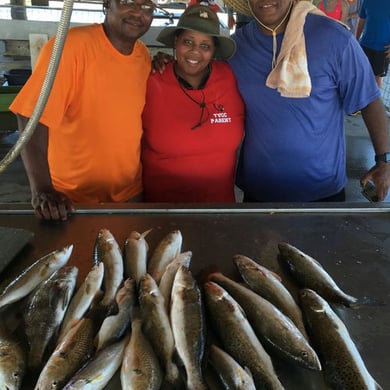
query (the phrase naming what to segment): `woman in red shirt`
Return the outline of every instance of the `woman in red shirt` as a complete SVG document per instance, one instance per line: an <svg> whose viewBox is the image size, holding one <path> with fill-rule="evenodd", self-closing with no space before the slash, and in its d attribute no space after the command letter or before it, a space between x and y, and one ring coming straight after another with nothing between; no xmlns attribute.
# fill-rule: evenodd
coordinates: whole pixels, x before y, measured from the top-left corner
<svg viewBox="0 0 390 390"><path fill-rule="evenodd" d="M227 59L235 53L235 43L231 38L219 35L219 19L213 10L206 6L196 5L187 8L179 20L177 27L166 27L156 39L166 45L175 48L176 60L166 65L164 73L154 73L149 76L143 120L144 131L142 149L144 200L149 202L235 202L234 187L236 162L238 149L242 140L244 128L244 106L232 72L228 64L213 58Z"/></svg>
<svg viewBox="0 0 390 390"><path fill-rule="evenodd" d="M344 24L347 21L349 13L349 4L348 0L321 0L318 5L318 6L326 15L335 19L343 22Z"/></svg>

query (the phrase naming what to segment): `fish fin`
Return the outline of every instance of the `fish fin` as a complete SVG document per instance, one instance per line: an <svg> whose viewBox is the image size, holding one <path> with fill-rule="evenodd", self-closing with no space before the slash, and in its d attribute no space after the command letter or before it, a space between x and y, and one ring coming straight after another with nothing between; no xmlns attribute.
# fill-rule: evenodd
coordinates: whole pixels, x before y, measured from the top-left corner
<svg viewBox="0 0 390 390"><path fill-rule="evenodd" d="M150 229L144 232L140 235L139 239L144 238L154 229Z"/></svg>
<svg viewBox="0 0 390 390"><path fill-rule="evenodd" d="M356 301L351 303L348 307L349 307L353 309L357 309L363 306L386 306L387 304L385 301L375 298L365 296L361 298L356 298Z"/></svg>

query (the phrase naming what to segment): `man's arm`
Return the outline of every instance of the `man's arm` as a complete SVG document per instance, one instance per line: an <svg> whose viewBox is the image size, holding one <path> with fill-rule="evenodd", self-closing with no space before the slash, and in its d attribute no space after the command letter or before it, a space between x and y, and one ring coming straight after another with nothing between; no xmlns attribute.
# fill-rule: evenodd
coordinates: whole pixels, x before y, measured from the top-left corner
<svg viewBox="0 0 390 390"><path fill-rule="evenodd" d="M363 119L367 128L376 154L381 154L390 152L390 146L388 122L384 107L381 99L378 98L361 110ZM378 197L378 200L383 201L387 195L390 184L390 163L379 162L369 170L361 179L361 185L364 186L370 180L375 184Z"/></svg>
<svg viewBox="0 0 390 390"><path fill-rule="evenodd" d="M32 196L32 205L37 216L44 219L62 220L66 220L69 212L73 211L73 207L70 200L66 196L66 195L55 190L52 184L48 160L48 129L45 125L38 123L33 134L28 142L21 151L21 156L29 182ZM29 119L17 114L19 131L23 132Z"/></svg>

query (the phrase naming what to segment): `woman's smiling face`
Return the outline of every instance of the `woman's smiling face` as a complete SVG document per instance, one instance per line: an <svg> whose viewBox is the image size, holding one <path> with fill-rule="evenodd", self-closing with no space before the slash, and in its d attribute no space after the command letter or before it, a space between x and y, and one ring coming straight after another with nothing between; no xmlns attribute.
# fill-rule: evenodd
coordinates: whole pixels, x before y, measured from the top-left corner
<svg viewBox="0 0 390 390"><path fill-rule="evenodd" d="M182 30L175 39L175 45L177 66L176 70L179 75L185 79L189 76L191 77L202 76L207 71L207 67L214 55L216 47L215 41L213 37L202 33L190 30Z"/></svg>

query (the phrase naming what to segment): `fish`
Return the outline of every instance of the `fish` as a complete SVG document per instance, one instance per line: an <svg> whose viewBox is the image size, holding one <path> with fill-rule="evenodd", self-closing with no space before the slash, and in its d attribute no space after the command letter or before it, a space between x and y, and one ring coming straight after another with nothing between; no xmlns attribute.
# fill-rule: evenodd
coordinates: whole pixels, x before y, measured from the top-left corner
<svg viewBox="0 0 390 390"><path fill-rule="evenodd" d="M33 291L41 282L49 277L60 268L66 265L71 255L73 249L73 245L69 245L54 251L40 258L26 268L9 284L5 287L0 296L0 309L25 297Z"/></svg>
<svg viewBox="0 0 390 390"><path fill-rule="evenodd" d="M273 304L288 317L289 317L305 337L308 338L304 324L301 311L295 300L287 288L283 284L280 276L246 256L241 255L237 255L233 257L233 262L238 270L242 278L245 282L253 291L269 301Z"/></svg>
<svg viewBox="0 0 390 390"><path fill-rule="evenodd" d="M143 332L150 342L159 360L161 365L165 372L164 381L171 388L180 388L181 382L180 374L177 366L173 360L175 349L175 343L169 317L165 307L164 299L155 280L149 274L145 274L140 280L139 285L139 300L143 321Z"/></svg>
<svg viewBox="0 0 390 390"><path fill-rule="evenodd" d="M94 264L72 298L63 320L60 330L57 342L58 343L62 340L65 335L83 316L87 311L100 292L104 273L104 264L101 262Z"/></svg>
<svg viewBox="0 0 390 390"><path fill-rule="evenodd" d="M0 324L0 388L6 390L18 390L22 388L22 383L26 372L27 366L26 362L27 358L26 353L26 349L20 340L9 333L7 329Z"/></svg>
<svg viewBox="0 0 390 390"><path fill-rule="evenodd" d="M161 386L163 378L163 373L156 355L150 343L143 333L142 330L142 319L139 314L136 313L132 321L132 331L130 341L126 346L121 368L120 375L122 389L141 390L158 390Z"/></svg>
<svg viewBox="0 0 390 390"><path fill-rule="evenodd" d="M25 333L27 337L29 347L28 356L28 368L33 371L37 371L41 369L46 360L47 356L54 349L60 327L76 287L77 278L79 270L76 266L65 266L54 273L47 280L43 281L29 297L26 310L24 315Z"/></svg>
<svg viewBox="0 0 390 390"><path fill-rule="evenodd" d="M116 295L116 300L118 308L118 314L107 316L104 320L95 339L96 350L99 351L112 343L117 341L122 338L130 326L133 309L137 301L136 292L136 283L134 279L127 278L124 282L123 286L121 287Z"/></svg>
<svg viewBox="0 0 390 390"><path fill-rule="evenodd" d="M158 284L160 283L160 280L168 264L181 252L182 240L182 235L180 230L174 230L169 233L159 242L157 246L153 252L151 257L148 263L147 270L150 275L155 279Z"/></svg>
<svg viewBox="0 0 390 390"><path fill-rule="evenodd" d="M205 342L206 338L205 333L206 325L201 293L200 289L190 270L183 266L180 266L176 273L172 288L170 319L177 352L184 366L186 374L186 388L190 390L199 390L206 389L202 371L202 367L205 349Z"/></svg>
<svg viewBox="0 0 390 390"><path fill-rule="evenodd" d="M158 286L162 296L164 297L164 301L166 309L169 313L169 308L170 304L172 287L174 278L178 269L181 265L186 266L184 267L189 268L192 256L192 251L187 251L179 253L174 260L168 264L161 278Z"/></svg>
<svg viewBox="0 0 390 390"><path fill-rule="evenodd" d="M72 327L61 342L57 346L49 358L42 370L35 385L34 390L51 390L60 389L67 384L72 377L94 354L94 348L93 341L96 334L99 323L93 316L89 317L84 316L76 325Z"/></svg>
<svg viewBox="0 0 390 390"><path fill-rule="evenodd" d="M293 364L298 365L304 368L314 370L321 370L321 365L317 355L306 339L292 321L270 302L246 287L232 280L221 273L212 273L209 278L225 289L241 307L245 313L249 322L263 346L276 353L285 360Z"/></svg>
<svg viewBox="0 0 390 390"><path fill-rule="evenodd" d="M329 302L343 305L347 307L351 307L358 302L358 299L346 293L340 288L329 274L318 261L287 242L282 242L278 244L281 259L287 267L293 277L301 288L308 288L314 290Z"/></svg>
<svg viewBox="0 0 390 390"><path fill-rule="evenodd" d="M117 371L122 363L125 348L129 339L129 334L114 343L102 349L81 368L64 387L63 390L103 390Z"/></svg>
<svg viewBox="0 0 390 390"><path fill-rule="evenodd" d="M116 240L112 233L107 229L101 229L98 233L95 245L95 263L103 262L104 266L104 273L103 280L104 294L102 299L98 304L102 307L106 307L109 313L110 313L116 310L115 297L120 286L123 281L124 273L124 265L122 253Z"/></svg>
<svg viewBox="0 0 390 390"><path fill-rule="evenodd" d="M314 346L320 358L322 363L325 380L330 387L334 389L350 389L381 390L382 388L371 375L367 369L362 358L345 325L332 309L327 301L317 293L310 289L302 289L299 294L301 307L308 325L308 331Z"/></svg>
<svg viewBox="0 0 390 390"><path fill-rule="evenodd" d="M214 344L212 344L209 349L208 359L210 363L215 369L224 385L225 389L248 390L257 390L250 372L239 365L237 361L221 348Z"/></svg>
<svg viewBox="0 0 390 390"><path fill-rule="evenodd" d="M261 389L282 390L284 388L276 373L271 359L256 335L247 318L243 310L227 291L216 283L211 281L203 283L206 305L208 315L213 328L221 341L223 349L237 361L240 365L249 369L255 382L256 388Z"/></svg>
<svg viewBox="0 0 390 390"><path fill-rule="evenodd" d="M149 246L145 238L150 232L152 230L148 230L142 234L136 231L132 231L127 238L125 242L125 250L124 263L125 277L134 279L138 285L140 279L147 271L147 259Z"/></svg>

